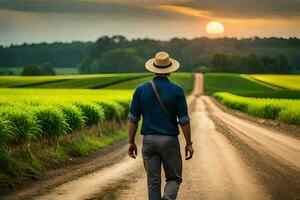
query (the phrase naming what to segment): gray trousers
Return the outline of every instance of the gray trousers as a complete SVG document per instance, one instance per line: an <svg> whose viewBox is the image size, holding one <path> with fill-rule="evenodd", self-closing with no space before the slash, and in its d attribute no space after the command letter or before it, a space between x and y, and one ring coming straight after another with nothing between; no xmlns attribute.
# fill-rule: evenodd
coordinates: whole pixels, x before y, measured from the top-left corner
<svg viewBox="0 0 300 200"><path fill-rule="evenodd" d="M144 165L145 169L147 173L148 195L149 200L174 200L176 199L180 184L182 181L182 161L179 142L177 137L160 135L145 135L143 138L143 143L142 150ZM162 164L165 174L166 180L166 184L163 197L161 197L161 166Z"/></svg>

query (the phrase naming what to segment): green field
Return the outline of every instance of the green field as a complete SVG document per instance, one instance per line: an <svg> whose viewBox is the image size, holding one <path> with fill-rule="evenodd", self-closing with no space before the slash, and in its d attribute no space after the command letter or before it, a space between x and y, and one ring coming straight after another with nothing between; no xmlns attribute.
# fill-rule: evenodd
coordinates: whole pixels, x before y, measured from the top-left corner
<svg viewBox="0 0 300 200"><path fill-rule="evenodd" d="M250 75L228 74L218 74L210 73L205 75L205 83L204 87L206 95L212 95L223 104L227 107L241 111L257 117L280 120L281 121L292 124L300 124L300 90L296 90L300 82L300 76L292 75Z"/></svg>
<svg viewBox="0 0 300 200"><path fill-rule="evenodd" d="M83 135L74 140L58 140L61 138L78 134L92 127L97 127L98 131L101 130L101 124L110 124L109 127L115 127L116 122L124 121L127 116L133 92L137 85L151 79L150 73L130 74L77 75L67 76L42 76L34 77L8 76L0 77L0 120L0 180L2 175L15 174L17 170L14 166L23 167L20 171L24 172L35 167L35 159L26 146L30 144L37 144L45 140L56 141L51 144L58 143L63 146L62 152L56 152L58 148L53 148L51 156L47 154L48 150L46 148L45 152L47 159L53 156L61 160L60 155L67 155L84 156L91 151L109 144L115 140L124 138L126 135L124 130L107 136L100 137L94 134L90 135ZM182 85L186 92L191 91L193 83L193 75L186 73L178 73L172 75L172 80L177 83ZM17 157L11 153L11 147L21 146L26 156ZM42 162L39 158L37 162ZM28 158L28 151L30 154Z"/></svg>
<svg viewBox="0 0 300 200"><path fill-rule="evenodd" d="M189 94L191 91L193 87L194 81L194 75L190 73L176 73L171 75L170 80L179 85L182 86L186 93L187 94ZM136 79L126 82L126 84L121 83L112 85L105 88L110 89L131 89L135 88L138 84L149 81L152 77L143 77L145 78Z"/></svg>
<svg viewBox="0 0 300 200"><path fill-rule="evenodd" d="M56 75L75 75L79 74L79 71L77 67L54 67L54 72L55 70ZM22 71L23 71L23 67L4 67L0 66L0 72L5 72L12 71L14 75L21 75Z"/></svg>
<svg viewBox="0 0 300 200"><path fill-rule="evenodd" d="M107 86L141 77L150 76L150 74L144 73L130 73L126 74L111 74L89 75L76 75L54 76L0 76L0 87L19 88L27 88L25 87L32 88L78 88L97 89L102 88Z"/></svg>
<svg viewBox="0 0 300 200"><path fill-rule="evenodd" d="M270 85L284 88L292 90L300 90L300 75L248 75L251 77L257 80Z"/></svg>
<svg viewBox="0 0 300 200"><path fill-rule="evenodd" d="M111 120L111 115L118 116L125 116L125 112L128 112L129 103L132 96L133 90L139 84L150 79L149 74L108 74L104 75L61 76L55 77L2 77L0 80L2 86L10 87L23 84L23 88L4 88L0 89L0 116L5 120L11 121L20 117L21 121L26 122L27 118L35 121L35 127L39 127L42 131L42 135L53 135L62 134L68 131L72 132L75 124L71 125L72 119L67 117L75 117L82 120L79 124L82 124L81 129L87 124L90 125L96 124L108 118ZM193 75L186 73L180 73L172 75L172 80L180 84L188 91L192 90ZM4 128L8 130L12 129L17 129L20 134L11 138L12 140L23 141L22 137L27 138L26 134L29 134L28 130L24 133L22 133L23 128L17 126L18 120L13 123L5 123L9 128ZM51 114L61 119L59 123L57 122L52 124L48 129L56 132L47 131L43 125L49 126L49 124L38 124L44 116L51 116ZM75 87L80 88L95 88L102 84L102 88L106 85L111 86L104 89L74 89ZM45 89L39 88L25 88L25 86L37 87L39 83L50 88ZM61 123L61 130L57 131L51 127ZM70 80L53 83L49 83L49 81L58 80L63 80L65 79ZM9 140L4 139L4 143L0 143L0 146L9 144ZM115 112L114 114L105 112L106 107L111 112ZM6 133L0 137L0 140L4 138ZM59 87L71 89L58 89ZM43 110L44 114L36 114L42 112ZM74 112L72 114L63 112ZM87 122L92 120L92 124ZM56 84L60 83L60 87ZM52 87L57 89L49 89Z"/></svg>
<svg viewBox="0 0 300 200"><path fill-rule="evenodd" d="M281 98L296 99L300 99L300 91L281 88L275 88L269 85L262 84L254 80L248 79L250 78L245 78L245 75L225 73L209 73L205 75L204 82L204 86L205 94L212 95L216 92L228 92L237 95L249 97L273 98ZM261 75L264 76L269 76L267 75Z"/></svg>
<svg viewBox="0 0 300 200"><path fill-rule="evenodd" d="M12 143L20 143L28 141L37 140L43 137L50 137L62 135L79 130L85 127L97 124L106 120L111 120L115 118L123 118L127 115L130 99L132 94L132 90L95 90L73 89L68 90L64 89L0 89L0 115L1 119L0 134L0 146L6 146Z"/></svg>

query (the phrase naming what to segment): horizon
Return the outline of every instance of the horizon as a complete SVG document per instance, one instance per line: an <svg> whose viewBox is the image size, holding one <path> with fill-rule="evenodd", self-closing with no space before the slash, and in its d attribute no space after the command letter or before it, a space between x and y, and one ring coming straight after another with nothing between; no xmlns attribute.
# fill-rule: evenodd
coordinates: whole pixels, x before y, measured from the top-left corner
<svg viewBox="0 0 300 200"><path fill-rule="evenodd" d="M278 39L282 39L286 40L291 39L295 39L300 40L300 37L276 37L272 36L268 37L260 37L256 36L248 37L226 37L228 36L221 37L217 37L213 38L205 36L196 37L192 38L180 37L174 37L167 39L158 39L147 37L141 38L143 37L132 38L128 38L123 35L102 35L93 40L82 40L62 41L54 41L46 42L48 41L35 42L29 43L31 42L15 43L8 44L6 45L0 44L0 47L7 48L21 46L26 44L27 45L34 45L45 44L49 45L57 43L69 44L78 42L81 43L86 43L90 42L92 43L96 42L99 38L107 36L108 37L118 36L122 36L126 38L128 41L141 40L146 40L146 39L163 42L167 42L177 38L182 40L187 39L185 40L204 39L214 40L231 39L244 40L253 39L273 39L271 38Z"/></svg>
<svg viewBox="0 0 300 200"><path fill-rule="evenodd" d="M63 42L80 41L95 41L100 35L122 35L129 39L138 38L152 38L156 40L168 40L175 37L191 39L198 37L235 37L239 38L260 37L281 37L285 38L296 37L300 37L300 29L299 25L300 17L300 2L296 0L291 0L287 2L283 0L267 0L263 2L256 0L224 0L222 4L214 1L184 0L169 0L165 1L159 0L110 0L51 0L29 0L25 1L17 0L0 0L0 44L6 46L12 44L35 43L40 43L44 42L51 43L55 41ZM225 31L217 35L213 35L209 33L205 29L208 23L213 21L217 21L224 25Z"/></svg>

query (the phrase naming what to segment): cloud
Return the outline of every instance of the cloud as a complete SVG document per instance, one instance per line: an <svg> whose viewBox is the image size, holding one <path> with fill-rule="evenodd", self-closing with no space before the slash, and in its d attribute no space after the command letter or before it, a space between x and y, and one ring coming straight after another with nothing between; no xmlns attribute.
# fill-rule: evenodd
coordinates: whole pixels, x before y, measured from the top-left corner
<svg viewBox="0 0 300 200"><path fill-rule="evenodd" d="M258 17L282 17L295 16L300 17L300 0L221 0L223 1L215 0L204 1L196 0L192 1L194 2L180 3L179 2L178 6L191 7L191 8L205 10L212 13L217 16L230 17L240 17L244 18L251 17L249 18Z"/></svg>
<svg viewBox="0 0 300 200"><path fill-rule="evenodd" d="M206 11L189 7L178 6L172 5L160 5L158 6L152 7L161 10L169 11L178 13L191 16L205 18L212 18L210 13Z"/></svg>
<svg viewBox="0 0 300 200"><path fill-rule="evenodd" d="M300 17L300 0L221 0L156 0L25 0L0 0L0 9L5 9L21 11L36 12L74 13L96 13L123 14L137 16L147 16L152 15L163 17L167 17L175 13L188 16L199 17L205 17L246 18L282 17Z"/></svg>
<svg viewBox="0 0 300 200"><path fill-rule="evenodd" d="M93 40L102 35L110 35L119 34L124 35L130 38L147 37L162 39L168 39L172 37L185 37L190 38L205 35L205 26L209 20L220 20L225 26L225 34L230 37L233 36L241 37L258 36L264 37L271 36L289 37L300 36L299 20L300 16L300 0L0 0L0 44L21 43L25 41L29 42L54 41L65 41L80 40L84 41Z"/></svg>
<svg viewBox="0 0 300 200"><path fill-rule="evenodd" d="M124 11L131 12L131 11L138 12L137 6L132 6L128 5L97 1L93 1L71 0L29 0L25 1L21 0L0 0L0 9L4 9L20 11L37 12L44 12L67 13L90 13L119 12Z"/></svg>

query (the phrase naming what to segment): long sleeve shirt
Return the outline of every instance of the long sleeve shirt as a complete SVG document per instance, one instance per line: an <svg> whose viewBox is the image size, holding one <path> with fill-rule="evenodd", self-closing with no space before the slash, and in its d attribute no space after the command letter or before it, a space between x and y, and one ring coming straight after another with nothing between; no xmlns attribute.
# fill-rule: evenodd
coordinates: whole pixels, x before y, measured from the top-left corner
<svg viewBox="0 0 300 200"><path fill-rule="evenodd" d="M142 135L151 134L177 136L179 132L177 121L181 124L186 124L190 122L186 100L183 89L178 85L170 81L167 77L161 76L157 76L153 78L159 94L170 116L170 119L161 107L156 97L150 82L146 82L139 85L134 92L130 110L128 117L133 123L138 123L142 115L143 120L141 132Z"/></svg>

